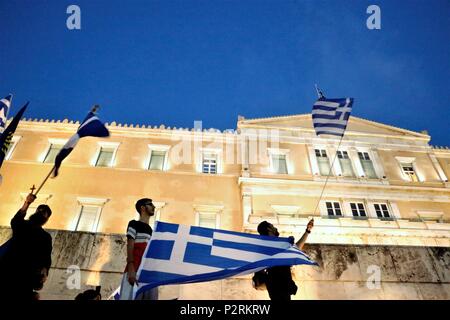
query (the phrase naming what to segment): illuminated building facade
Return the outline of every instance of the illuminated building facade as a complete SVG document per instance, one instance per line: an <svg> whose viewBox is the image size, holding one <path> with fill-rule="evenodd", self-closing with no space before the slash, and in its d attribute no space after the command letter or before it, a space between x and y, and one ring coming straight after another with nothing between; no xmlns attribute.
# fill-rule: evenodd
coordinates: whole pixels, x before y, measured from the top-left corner
<svg viewBox="0 0 450 320"><path fill-rule="evenodd" d="M108 138L83 138L72 153L63 163L58 177L47 182L33 205L48 203L54 212L46 227L65 237L84 237L95 234L104 238L102 246L116 239L116 244L108 244L109 254L97 254L95 261L86 262L81 269L87 276L83 284L99 282L105 269L116 274L107 281L111 290L125 264L123 243L117 244L130 219L136 218L134 203L141 197L151 197L157 207L156 219L169 222L256 233L256 227L262 219L274 223L283 235L301 236L310 217L314 217L315 226L308 240L311 245L341 245L344 249L359 246L399 246L411 249L443 248L444 260L449 264L450 229L450 150L429 145L430 137L426 132L418 133L351 116L345 136L338 150L339 139L315 137L310 114L259 119L247 119L239 117L236 130L204 130L197 124L191 129L115 124L107 124L112 136ZM52 168L54 157L79 125L67 120L62 121L34 120L21 120L1 171L3 179L0 189L0 225L7 227L12 216L20 206L32 185L38 185ZM57 290L57 277L63 273L62 263L45 289L49 298L68 297L68 293ZM305 285L305 291L298 292L298 298L320 298L320 288L313 292ZM251 289L236 298L266 298L265 294ZM192 290L178 291L176 297L203 298ZM443 293L435 298L450 297L448 273L444 278ZM296 271L299 279L316 278L305 271ZM230 290L239 290L241 282L229 282ZM198 284L204 288L214 288L212 284ZM380 298L400 297L394 293ZM318 203L329 172L327 185ZM56 250L64 251L55 240ZM89 273L97 274L95 281ZM3 238L8 230L3 228ZM218 298L228 298L225 293ZM379 296L367 295L370 299Z"/></svg>

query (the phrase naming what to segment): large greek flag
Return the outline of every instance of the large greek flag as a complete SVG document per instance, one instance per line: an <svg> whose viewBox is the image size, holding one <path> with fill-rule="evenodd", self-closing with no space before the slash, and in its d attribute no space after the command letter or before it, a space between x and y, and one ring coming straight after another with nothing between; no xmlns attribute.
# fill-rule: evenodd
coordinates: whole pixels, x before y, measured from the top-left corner
<svg viewBox="0 0 450 320"><path fill-rule="evenodd" d="M353 98L330 99L326 98L322 96L314 103L312 113L313 124L317 135L326 134L339 136L343 137L351 111L352 110Z"/></svg>
<svg viewBox="0 0 450 320"><path fill-rule="evenodd" d="M174 224L157 221L152 237L148 244L137 274L139 285L134 288L135 296L151 288L163 285L199 282L216 280L238 275L248 274L273 266L304 264L315 265L317 264L313 261L293 244L293 237L288 238L265 236L207 228Z"/></svg>

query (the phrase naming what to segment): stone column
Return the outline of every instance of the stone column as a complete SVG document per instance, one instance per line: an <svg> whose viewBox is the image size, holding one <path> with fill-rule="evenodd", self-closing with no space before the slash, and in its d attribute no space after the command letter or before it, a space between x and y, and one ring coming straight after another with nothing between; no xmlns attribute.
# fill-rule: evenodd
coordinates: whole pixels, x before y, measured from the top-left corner
<svg viewBox="0 0 450 320"><path fill-rule="evenodd" d="M317 176L320 175L319 168L317 162L317 160L315 154L315 150L313 146L311 145L307 145L308 153L309 158L311 167L312 173L313 176Z"/></svg>
<svg viewBox="0 0 450 320"><path fill-rule="evenodd" d="M372 162L374 166L375 171L378 177L378 178L383 179L384 176L385 178L385 173L383 165L378 154L377 150L373 148L370 149L371 153L372 157L373 157Z"/></svg>
<svg viewBox="0 0 450 320"><path fill-rule="evenodd" d="M242 176L245 177L249 177L250 175L249 162L249 143L248 138L244 133L241 138L240 140L241 144L241 148L242 170Z"/></svg>
<svg viewBox="0 0 450 320"><path fill-rule="evenodd" d="M443 170L436 157L433 153L428 153L428 155L430 158L432 162L433 166L438 174L442 182L448 182L448 179Z"/></svg>
<svg viewBox="0 0 450 320"><path fill-rule="evenodd" d="M249 193L244 193L242 196L242 203L243 209L242 207L243 215L243 226L244 228L249 225L249 217L252 213L252 201L251 194Z"/></svg>
<svg viewBox="0 0 450 320"><path fill-rule="evenodd" d="M358 178L360 178L363 176L365 176L365 174L360 161L356 148L352 147L348 149L348 153L351 160L354 165L357 172L356 173Z"/></svg>
<svg viewBox="0 0 450 320"><path fill-rule="evenodd" d="M327 150L328 148L327 153L328 151L329 155L330 166L333 165L332 170L332 174L334 174L336 176L342 176L342 169L338 158L336 154L337 152L337 151L335 147L328 147ZM334 159L334 164L333 162Z"/></svg>

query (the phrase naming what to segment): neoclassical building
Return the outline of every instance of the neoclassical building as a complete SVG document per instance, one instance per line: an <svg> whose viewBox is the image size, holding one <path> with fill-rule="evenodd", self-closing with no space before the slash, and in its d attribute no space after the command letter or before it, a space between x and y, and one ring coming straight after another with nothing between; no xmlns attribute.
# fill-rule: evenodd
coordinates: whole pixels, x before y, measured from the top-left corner
<svg viewBox="0 0 450 320"><path fill-rule="evenodd" d="M315 228L308 241L312 244L429 247L450 248L450 149L430 146L430 136L425 132L415 132L351 116L344 140L315 136L310 114L256 119L238 118L236 130L202 129L199 122L192 129L131 125L112 123L106 125L112 135L108 138L83 138L63 164L58 177L47 182L33 205L48 203L54 212L46 227L50 229L105 234L124 234L128 221L136 217L134 202L141 197L151 197L157 206L156 219L169 222L256 233L256 225L263 219L274 223L284 235L301 235L310 217L315 219ZM62 146L76 130L79 124L69 120L58 121L24 119L20 123L2 168L2 184L0 188L0 224L6 227L33 184L38 186L52 168L54 158Z"/></svg>

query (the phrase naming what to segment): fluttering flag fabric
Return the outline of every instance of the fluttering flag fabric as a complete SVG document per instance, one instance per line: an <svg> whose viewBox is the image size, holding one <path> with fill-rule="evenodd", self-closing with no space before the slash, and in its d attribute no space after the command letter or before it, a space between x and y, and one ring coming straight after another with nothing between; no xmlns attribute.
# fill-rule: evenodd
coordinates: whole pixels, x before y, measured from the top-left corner
<svg viewBox="0 0 450 320"><path fill-rule="evenodd" d="M107 300L120 300L120 291L121 287L119 286L118 288L111 293Z"/></svg>
<svg viewBox="0 0 450 320"><path fill-rule="evenodd" d="M12 94L11 94L6 97L0 100L0 134L2 134L4 132L10 107L11 105L12 98Z"/></svg>
<svg viewBox="0 0 450 320"><path fill-rule="evenodd" d="M62 148L55 158L55 167L53 173L53 177L57 176L62 162L72 151L78 142L80 138L89 136L96 137L109 137L109 131L105 126L99 119L96 114L91 111L80 125L77 131L67 142Z"/></svg>
<svg viewBox="0 0 450 320"><path fill-rule="evenodd" d="M246 233L175 224L157 221L151 238L148 244L137 273L138 285L134 287L134 297L152 288L163 285L199 282L216 280L226 278L231 276L248 274L273 266L305 264L310 265L317 265L313 261L293 244L293 237L288 238L264 236Z"/></svg>
<svg viewBox="0 0 450 320"><path fill-rule="evenodd" d="M13 136L18 124L22 117L29 103L28 101L19 111L8 126L4 131L0 137L0 167L1 167L7 152L12 140Z"/></svg>
<svg viewBox="0 0 450 320"><path fill-rule="evenodd" d="M324 134L334 135L342 137L346 129L349 118L352 110L353 98L328 99L324 97L320 91L320 98L313 104L312 116L314 128L317 136Z"/></svg>

